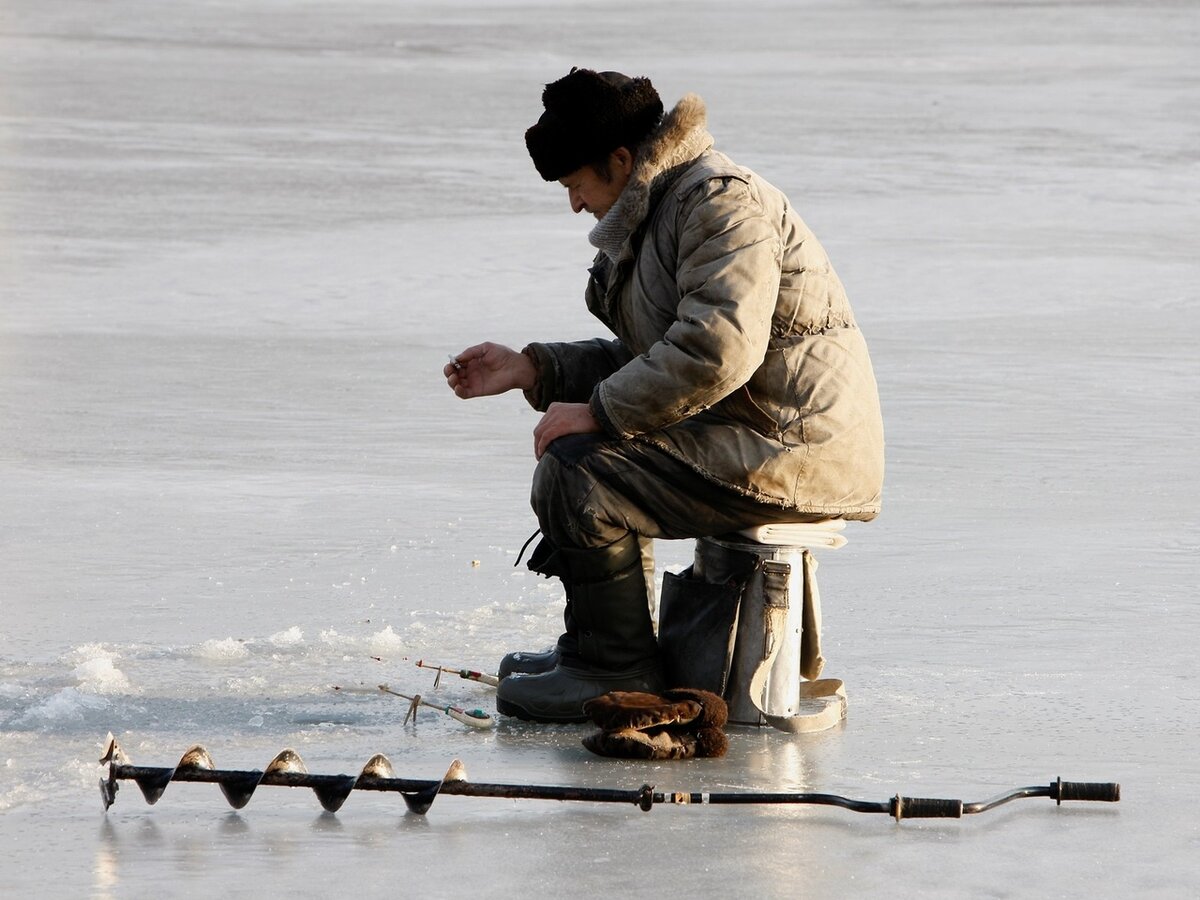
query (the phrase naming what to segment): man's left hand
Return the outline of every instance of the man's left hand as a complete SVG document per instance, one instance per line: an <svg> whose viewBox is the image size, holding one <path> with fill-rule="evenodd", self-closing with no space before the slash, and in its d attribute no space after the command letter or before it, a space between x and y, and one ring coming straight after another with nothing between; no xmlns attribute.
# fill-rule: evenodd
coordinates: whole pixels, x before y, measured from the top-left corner
<svg viewBox="0 0 1200 900"><path fill-rule="evenodd" d="M603 428L593 415L587 403L566 403L556 402L550 404L533 433L535 441L535 457L539 460L554 440L565 435L600 432Z"/></svg>

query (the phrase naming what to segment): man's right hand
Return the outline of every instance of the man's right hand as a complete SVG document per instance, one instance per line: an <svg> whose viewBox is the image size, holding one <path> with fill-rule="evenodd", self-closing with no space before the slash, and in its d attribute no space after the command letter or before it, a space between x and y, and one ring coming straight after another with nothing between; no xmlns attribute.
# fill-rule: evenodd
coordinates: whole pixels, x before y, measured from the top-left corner
<svg viewBox="0 0 1200 900"><path fill-rule="evenodd" d="M490 342L486 342L468 348L460 352L442 369L448 384L457 396L464 399L501 394L513 389L530 390L536 385L537 373L534 364L527 356L508 347Z"/></svg>

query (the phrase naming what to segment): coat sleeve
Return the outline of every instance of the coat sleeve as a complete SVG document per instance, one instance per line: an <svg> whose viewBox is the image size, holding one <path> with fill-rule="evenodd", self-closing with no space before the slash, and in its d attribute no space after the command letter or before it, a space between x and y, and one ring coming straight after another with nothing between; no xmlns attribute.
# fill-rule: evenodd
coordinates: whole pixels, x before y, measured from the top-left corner
<svg viewBox="0 0 1200 900"><path fill-rule="evenodd" d="M598 338L579 342L531 343L522 351L533 359L538 372L538 382L533 390L524 392L526 399L534 409L545 411L552 402L588 402L597 384L629 361L632 355L620 341Z"/></svg>
<svg viewBox="0 0 1200 900"><path fill-rule="evenodd" d="M745 384L764 360L780 284L781 240L778 224L769 220L752 182L727 176L706 181L686 198L678 213L677 316L662 340L599 383L590 401L593 412L610 433L627 438L673 424L709 408Z"/></svg>

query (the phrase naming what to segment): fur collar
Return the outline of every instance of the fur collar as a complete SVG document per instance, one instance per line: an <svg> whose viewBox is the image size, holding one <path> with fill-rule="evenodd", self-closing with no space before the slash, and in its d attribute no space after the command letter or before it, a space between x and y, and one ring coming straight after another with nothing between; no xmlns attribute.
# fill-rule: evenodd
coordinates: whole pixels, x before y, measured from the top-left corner
<svg viewBox="0 0 1200 900"><path fill-rule="evenodd" d="M589 242L616 263L627 250L625 246L629 237L647 217L659 191L665 189L679 172L712 146L713 139L706 129L706 108L701 98L694 94L687 94L681 100L639 147L630 179L610 210L589 232Z"/></svg>
<svg viewBox="0 0 1200 900"><path fill-rule="evenodd" d="M707 113L705 103L698 95L689 93L681 99L640 147L633 171L620 199L622 225L632 233L649 213L654 197L654 187L667 182L672 175L712 146L713 140L707 129Z"/></svg>

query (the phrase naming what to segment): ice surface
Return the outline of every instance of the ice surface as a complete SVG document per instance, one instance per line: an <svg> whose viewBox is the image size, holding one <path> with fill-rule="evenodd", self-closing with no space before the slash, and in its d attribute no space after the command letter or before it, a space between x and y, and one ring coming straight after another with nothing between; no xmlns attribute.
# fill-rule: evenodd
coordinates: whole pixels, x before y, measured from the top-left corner
<svg viewBox="0 0 1200 900"><path fill-rule="evenodd" d="M609 4L530 2L8 2L0 14L0 793L0 896L510 896L529 889L584 896L672 892L684 896L1192 896L1200 877L1197 638L1200 263L1200 10L1191 2L926 2ZM557 587L512 564L534 525L527 506L534 415L517 396L462 404L442 384L445 355L479 340L573 339L598 333L581 305L588 222L570 217L561 190L536 178L520 137L539 112L538 87L578 64L650 74L668 102L691 90L705 97L718 145L783 188L831 252L871 344L886 410L889 472L883 517L848 529L849 546L820 556L828 674L847 680L851 711L845 727L818 736L736 733L726 760L650 765L592 758L578 743L584 729L511 724L478 734L427 708L406 727L404 701L370 692L378 684L434 695L417 659L490 669L504 651L551 641L562 612ZM356 794L332 817L306 792L264 788L238 813L209 787L176 784L151 808L128 783L105 816L96 793L102 738L111 729L138 764L171 766L197 741L224 767L260 768L288 745L316 772L354 772L380 751L407 777L439 777L457 756L474 780L693 790L812 790L882 801L896 793L983 800L1011 787L1063 779L1122 782L1121 804L1091 807L1029 800L961 821L904 821L805 807L634 808L440 797L427 817L405 816L397 797ZM459 706L492 708L489 689L450 677L436 693ZM686 565L689 547L659 544L663 566Z"/></svg>

